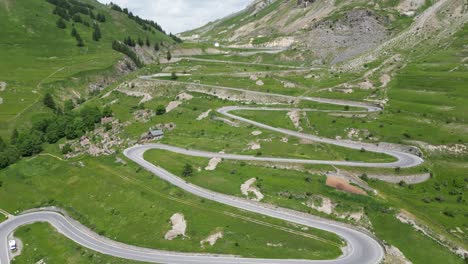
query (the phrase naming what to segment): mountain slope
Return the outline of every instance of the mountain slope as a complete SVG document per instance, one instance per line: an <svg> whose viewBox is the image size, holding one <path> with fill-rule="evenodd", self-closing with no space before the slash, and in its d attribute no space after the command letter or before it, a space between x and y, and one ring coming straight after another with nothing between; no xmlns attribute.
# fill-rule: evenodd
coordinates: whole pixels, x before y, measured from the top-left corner
<svg viewBox="0 0 468 264"><path fill-rule="evenodd" d="M172 39L157 29L148 27L146 29L124 13L116 11L93 0L79 1L69 1L73 3L83 3L90 6L86 9L93 11L94 19L89 15L78 13L83 23L74 22L72 16L68 21L64 20L66 28L62 29L57 26L59 16L54 13L55 6L53 1L39 0L24 0L20 1L2 0L0 4L0 33L2 37L0 41L0 81L4 87L0 93L2 104L0 104L0 135L8 136L9 130L17 124L21 124L25 120L30 120L27 116L32 114L30 109L41 110L41 106L37 103L46 88L60 80L62 83L54 86L53 92L69 97L76 93L75 97L83 96L90 93L85 84L91 80L85 80L84 76L94 76L96 72L106 71L108 75L114 75L117 70L113 67L123 58L123 54L114 51L111 44L115 40L122 40L130 35L133 39L149 39L152 46L157 42L172 43ZM78 47L76 38L71 35L73 24L83 40L85 47ZM93 23L98 23L102 38L98 41L93 40ZM105 22L99 22L96 16L99 14L105 17ZM125 70L127 63L120 63L120 70ZM147 46L146 50L154 50ZM65 1L54 1L58 3Z"/></svg>
<svg viewBox="0 0 468 264"><path fill-rule="evenodd" d="M412 0L390 1L379 0L373 1L362 1L358 0L346 1L328 0L324 1L304 0L293 1L277 0L257 0L244 10L226 18L211 23L203 27L181 34L186 38L221 42L225 44L243 47L269 47L294 48L304 55L304 61L312 61L316 64L336 64L377 49L382 44L397 37L408 30L416 30L427 21L427 17L437 17L436 21L431 21L430 25L450 28L455 27L459 30L456 20L466 21L466 17L460 18L466 8L464 1L434 1ZM416 35L412 42L428 37ZM424 12L432 8L434 12ZM433 32L431 28L427 33Z"/></svg>

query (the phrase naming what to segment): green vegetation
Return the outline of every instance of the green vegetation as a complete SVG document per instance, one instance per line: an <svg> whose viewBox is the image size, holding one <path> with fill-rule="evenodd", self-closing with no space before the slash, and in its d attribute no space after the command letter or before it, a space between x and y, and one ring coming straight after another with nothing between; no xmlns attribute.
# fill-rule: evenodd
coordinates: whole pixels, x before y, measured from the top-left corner
<svg viewBox="0 0 468 264"><path fill-rule="evenodd" d="M29 226L22 227L15 232L15 236L19 238L27 245L22 251L20 256L16 257L12 263L17 264L23 264L36 263L42 260L46 263L72 263L77 264L102 263L131 264L142 263L112 257L91 251L78 245L61 235L53 228L47 224L40 223Z"/></svg>
<svg viewBox="0 0 468 264"><path fill-rule="evenodd" d="M456 226L463 226L463 214L455 197L451 196L449 200L425 205L422 200L418 201L418 194L427 195L425 184L402 187L370 180L370 184L378 189L382 194L378 196L373 195L365 196L355 195L336 190L325 185L326 176L313 174L277 167L273 164L258 165L250 164L240 161L223 160L214 171L203 170L208 164L208 159L191 157L160 150L151 150L145 154L145 158L177 175L183 164L190 164L195 167L202 168L202 171L196 171L192 177L184 179L196 185L219 192L242 197L240 186L246 181L252 178L256 178L255 187L259 189L266 197L261 201L341 221L367 226L369 219L372 224L372 228L380 238L402 250L407 257L415 263L431 263L432 259L446 259L444 263L462 263L462 260L429 238L416 231L410 226L400 222L394 217L398 211L391 208L404 208L418 213L418 217L425 215L437 215L439 219L448 217L440 212L449 205L456 214L456 218L450 225L454 230ZM306 202L316 199L317 195L330 198L335 203L334 214L330 215L317 211L306 206ZM349 219L342 219L338 215L353 212L359 212L364 211L365 215L359 222ZM314 170L321 169L320 166L308 166L308 169ZM410 245L424 245L424 251L416 247ZM432 254L424 254L428 250ZM449 194L443 194L446 198Z"/></svg>
<svg viewBox="0 0 468 264"><path fill-rule="evenodd" d="M112 44L112 48L116 51L120 52L126 55L131 58L133 62L138 66L136 67L141 67L144 65L142 61L140 60L135 52L129 48L130 47L118 41L114 41ZM130 39L130 43L132 43L131 41Z"/></svg>
<svg viewBox="0 0 468 264"><path fill-rule="evenodd" d="M175 61L175 49L193 49L208 53L213 43L182 43L177 36L165 34L157 23L143 19L116 5L104 6L88 0L26 0L0 2L0 31L4 37L0 42L0 81L7 84L0 95L4 100L0 108L0 207L10 212L20 212L34 207L55 206L63 208L73 217L100 234L121 242L144 247L191 252L232 254L250 257L329 259L340 255L342 242L335 235L315 229L304 230L299 226L224 206L193 196L159 179L119 155L124 148L135 143L150 128L163 128L165 136L160 142L180 147L257 156L287 157L304 159L391 162L394 158L379 154L304 141L242 123L228 125L215 110L223 106L246 104L195 92L190 100L177 97L188 88L185 83L199 83L295 96L309 96L360 101L390 98L383 112L362 115L353 108L304 101L274 105L270 107L294 107L341 111L345 113L309 112L299 118L304 132L329 138L339 137L376 143L387 142L421 146L426 163L415 168L394 169L333 167L317 165L263 164L223 160L214 171L204 171L209 160L154 150L144 154L147 159L192 183L214 191L242 197L240 185L255 177L255 186L265 195L264 202L366 227L387 243L397 247L414 263L463 263L462 259L412 227L399 221L395 216L402 210L407 211L435 233L451 241L453 245L467 247L466 220L467 154L432 150L424 145L465 145L468 140L466 72L468 25L438 48L424 43L410 52L397 50L403 61L392 61L391 81L386 88L380 88L379 70L369 78L377 88L365 90L356 87L365 72L378 68L384 59L367 64L361 72L340 72L328 68L291 71L279 65L302 66L311 65L315 55L295 48L275 54L241 54L250 50L220 47L225 54L193 56L199 59L239 62L233 63L190 60ZM17 234L29 245L15 263L33 263L47 257L47 263L120 263L124 262L83 249L54 232L48 225L38 224L18 230ZM292 9L296 1L277 1L253 16L242 13L217 22L212 37L225 38L223 30L233 25L232 31L261 18L277 21L286 6ZM359 174L378 194L357 195L339 191L326 185L324 173L338 170ZM104 137L95 127L123 141L114 147L116 154L98 157L81 154L75 158L63 159L63 155L74 154L74 145L83 134L93 143ZM236 115L274 126L297 130L286 111L235 111ZM395 16L386 25L391 34L401 31L414 20L384 8L397 6L399 1L379 1L378 17ZM431 178L422 184L390 184L371 179L370 174L404 175L430 172ZM168 241L162 237L171 228L168 219L175 213L183 213L188 222L187 237ZM144 65L134 48L150 49L173 63L169 65ZM326 19L332 21L342 19L347 10L368 6L365 2L336 1L342 10L330 14ZM222 230L225 236L212 247L201 248L199 243L214 230ZM326 197L335 204L334 215L315 209L308 202L322 204ZM159 72L168 73L161 83L136 79L140 75L150 75ZM117 91L117 87L151 95L149 102ZM262 44L282 35L272 30L269 35L253 38L253 44ZM115 68L116 62L124 73L135 67L130 61L122 61L123 53L140 68L124 77ZM331 88L345 83L354 86L351 94ZM305 15L305 11L300 9L287 19L290 24ZM166 106L175 100L182 103L167 113ZM346 213L364 213L359 221L354 220ZM112 117L112 123L99 124L102 117ZM284 245L277 248L266 246L270 243ZM113 122L118 123L118 132L113 131ZM259 144L261 149L252 149L252 143ZM429 0L417 13L429 7ZM360 133L353 136L352 129Z"/></svg>
<svg viewBox="0 0 468 264"><path fill-rule="evenodd" d="M39 156L35 158L22 161L0 172L0 180L4 183L0 190L0 208L10 211L23 211L30 208L46 206L58 206L65 209L76 219L100 234L116 240L138 246L177 251L235 254L250 257L285 258L285 257L323 259L333 258L341 255L340 241L336 236L319 230L303 231L301 227L227 207L193 196L174 187L133 164L126 165L115 163L115 156L94 158L84 157L65 161L61 161L49 156ZM187 239L178 238L172 241L163 240L164 234L170 230L169 218L175 213L183 213L188 224ZM215 230L221 228L226 236L213 247L201 248L199 242ZM266 243L282 243L284 247L278 248L266 247ZM321 237L330 242L324 242L309 238L307 234ZM10 193L23 193L22 199L17 199ZM306 236L292 234L288 230L298 231ZM25 242L32 237L26 234ZM36 191L30 192L31 187ZM280 227L286 228L284 232Z"/></svg>
<svg viewBox="0 0 468 264"><path fill-rule="evenodd" d="M132 36L136 38L148 39L154 43L173 43L172 39L153 27L145 30L143 26L131 19L126 15L110 9L106 6L90 1L52 1L56 6L44 0L27 0L23 1L7 1L0 3L0 32L3 37L0 41L0 82L7 82L7 88L0 95L4 100L0 107L0 136L9 137L14 127L25 126L34 115L47 111L40 105L39 99L48 92L58 95L58 99L76 97L72 90L84 97L88 96L88 83L104 77L115 79L119 77L113 66L122 58L122 54L112 50L112 41L126 38L128 33L132 31ZM59 29L56 24L60 17L66 25L66 29ZM98 41L93 41L93 35L97 36L95 24L98 25L101 36ZM71 22L74 14L78 14L83 23ZM83 4L87 5L86 12L82 7L77 11L70 12L77 6ZM57 7L58 3L70 3L68 8ZM146 21L143 25L150 25Z"/></svg>

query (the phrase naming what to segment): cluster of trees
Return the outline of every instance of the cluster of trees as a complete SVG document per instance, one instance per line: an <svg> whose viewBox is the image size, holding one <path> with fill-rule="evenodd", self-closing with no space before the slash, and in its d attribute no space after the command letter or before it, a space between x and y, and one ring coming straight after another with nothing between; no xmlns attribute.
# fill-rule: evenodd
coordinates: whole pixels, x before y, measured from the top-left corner
<svg viewBox="0 0 468 264"><path fill-rule="evenodd" d="M86 132L94 129L96 124L99 123L102 117L112 116L112 111L108 106L102 110L94 106L85 106L79 111L74 111L75 106L72 100L65 101L63 110L56 104L51 94L46 94L43 99L43 104L52 110L54 114L41 117L33 121L31 129L20 132L15 129L11 135L10 144L6 144L6 142L0 137L0 168L4 168L16 162L22 157L28 157L39 153L43 150L41 145L46 142L52 144L57 142L64 137L70 140L83 136Z"/></svg>
<svg viewBox="0 0 468 264"><path fill-rule="evenodd" d="M113 49L126 55L140 68L144 66L144 64L139 58L135 52L128 46L126 44L119 41L115 41L115 39L112 44L112 47Z"/></svg>
<svg viewBox="0 0 468 264"><path fill-rule="evenodd" d="M98 22L102 23L106 22L106 18L104 14L100 13L96 14L92 11L94 10L94 6L74 0L48 0L46 1L56 6L53 13L59 16L59 18L56 23L57 27L63 29L67 27L66 21L70 21L71 20L75 23L80 23L88 27L92 25L79 14L88 15L92 20L96 20L92 23L93 27L93 40L98 41L102 38L101 31ZM77 42L77 46L82 47L84 46L84 42L80 35L76 30L77 29L73 26L72 32L72 36L76 38Z"/></svg>
<svg viewBox="0 0 468 264"><path fill-rule="evenodd" d="M84 21L79 14L82 14L88 16L92 19L101 22L105 22L106 18L104 14L100 13L96 15L94 12L95 6L75 0L45 0L48 2L56 6L53 11L54 14L59 16L65 20L69 22L72 18L75 22L84 23ZM89 27L89 23L85 23L88 25Z"/></svg>
<svg viewBox="0 0 468 264"><path fill-rule="evenodd" d="M128 46L133 47L137 46L136 45L136 41L134 40L129 36L126 38L124 38L123 43Z"/></svg>
<svg viewBox="0 0 468 264"><path fill-rule="evenodd" d="M181 43L184 41L175 35L173 35L172 32L169 36L177 43Z"/></svg>
<svg viewBox="0 0 468 264"><path fill-rule="evenodd" d="M162 32L166 35L166 33L159 24L158 25L155 21L147 20L143 19L136 15L135 15L126 8L122 8L116 4L115 4L111 2L110 5L112 10L114 10L123 13L127 15L129 19L133 20L143 28L144 30L151 31L155 33L154 29L155 30Z"/></svg>
<svg viewBox="0 0 468 264"><path fill-rule="evenodd" d="M12 145L8 145L0 136L0 169L4 168L16 162L20 157L20 155L16 147Z"/></svg>
<svg viewBox="0 0 468 264"><path fill-rule="evenodd" d="M152 47L150 46L152 45L150 40L148 36L144 42L143 39L139 37L137 40L134 40L131 36L127 36L129 37L124 38L123 43L128 46L131 47L135 47L137 44L142 47L145 45L148 47ZM154 49L155 51L159 51L160 49L160 44L156 41L154 45Z"/></svg>
<svg viewBox="0 0 468 264"><path fill-rule="evenodd" d="M77 42L77 46L80 47L84 47L84 42L82 38L78 32L75 27L73 27L71 32L71 36L75 38Z"/></svg>

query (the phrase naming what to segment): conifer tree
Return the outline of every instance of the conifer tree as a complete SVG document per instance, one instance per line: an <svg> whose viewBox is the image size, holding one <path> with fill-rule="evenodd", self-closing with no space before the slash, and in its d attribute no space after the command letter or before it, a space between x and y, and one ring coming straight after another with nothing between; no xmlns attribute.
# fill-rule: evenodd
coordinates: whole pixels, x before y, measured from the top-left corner
<svg viewBox="0 0 468 264"><path fill-rule="evenodd" d="M59 18L56 23L57 27L61 29L65 29L66 28L66 24L63 18Z"/></svg>

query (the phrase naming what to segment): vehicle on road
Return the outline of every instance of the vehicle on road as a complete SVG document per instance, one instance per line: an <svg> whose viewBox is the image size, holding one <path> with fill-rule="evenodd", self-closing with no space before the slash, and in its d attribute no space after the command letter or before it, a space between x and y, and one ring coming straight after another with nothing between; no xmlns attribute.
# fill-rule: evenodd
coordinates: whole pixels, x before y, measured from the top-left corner
<svg viewBox="0 0 468 264"><path fill-rule="evenodd" d="M9 240L8 245L9 243L9 249L13 251L16 250L17 250L17 244L15 240Z"/></svg>

